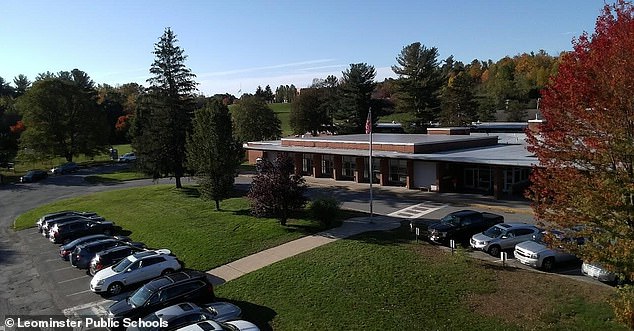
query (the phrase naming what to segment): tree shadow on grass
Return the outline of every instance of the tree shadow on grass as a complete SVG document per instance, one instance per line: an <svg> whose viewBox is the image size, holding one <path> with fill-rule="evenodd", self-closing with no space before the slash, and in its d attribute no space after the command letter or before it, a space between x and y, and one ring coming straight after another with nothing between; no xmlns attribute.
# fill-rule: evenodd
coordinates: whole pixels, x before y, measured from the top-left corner
<svg viewBox="0 0 634 331"><path fill-rule="evenodd" d="M265 331L271 331L273 330L270 323L274 318L277 314L277 312L271 308L259 305L249 302L224 298L216 298L220 301L228 302L233 304L239 307L242 311L242 315L241 319L246 320L253 323L257 325L260 330Z"/></svg>

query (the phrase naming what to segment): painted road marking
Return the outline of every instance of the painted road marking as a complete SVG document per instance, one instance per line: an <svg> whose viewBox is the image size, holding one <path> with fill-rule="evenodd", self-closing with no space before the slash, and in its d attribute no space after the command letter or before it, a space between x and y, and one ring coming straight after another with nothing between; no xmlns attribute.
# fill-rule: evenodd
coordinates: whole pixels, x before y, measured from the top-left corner
<svg viewBox="0 0 634 331"><path fill-rule="evenodd" d="M66 295L67 297L76 295L90 292L92 291L89 289L87 290L86 290L70 294Z"/></svg>
<svg viewBox="0 0 634 331"><path fill-rule="evenodd" d="M419 204L402 209L389 214L387 215L389 216L410 219L414 219L419 218L427 214L440 209L441 209L447 206L444 204L433 202L424 202Z"/></svg>
<svg viewBox="0 0 634 331"><path fill-rule="evenodd" d="M58 282L58 284L60 284L73 281L76 280L85 278L89 277L88 275L84 275L84 276L73 278L65 280Z"/></svg>
<svg viewBox="0 0 634 331"><path fill-rule="evenodd" d="M65 316L69 317L92 316L107 316L107 311L109 306L116 301L110 300L100 300L102 301L97 301L68 308L62 311Z"/></svg>

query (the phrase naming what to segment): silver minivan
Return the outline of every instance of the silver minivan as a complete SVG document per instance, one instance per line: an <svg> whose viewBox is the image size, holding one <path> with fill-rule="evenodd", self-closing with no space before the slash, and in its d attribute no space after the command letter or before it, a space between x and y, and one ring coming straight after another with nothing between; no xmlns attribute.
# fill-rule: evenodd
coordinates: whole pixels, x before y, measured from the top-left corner
<svg viewBox="0 0 634 331"><path fill-rule="evenodd" d="M523 223L501 223L495 225L483 232L473 235L470 240L470 246L475 249L481 250L486 252L493 256L499 256L501 251L509 249L513 249L515 245L524 241L529 240L541 231L536 226Z"/></svg>

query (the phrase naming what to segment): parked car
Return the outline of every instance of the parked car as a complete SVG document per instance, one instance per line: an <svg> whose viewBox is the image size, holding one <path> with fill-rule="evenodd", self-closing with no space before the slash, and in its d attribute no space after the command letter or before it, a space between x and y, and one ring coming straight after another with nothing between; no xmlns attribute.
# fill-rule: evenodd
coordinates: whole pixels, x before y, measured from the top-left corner
<svg viewBox="0 0 634 331"><path fill-rule="evenodd" d="M41 233L43 224L45 221L71 215L78 216L82 216L86 217L97 216L97 213L93 212L81 212L77 211L65 210L66 211L61 211L44 215L37 220L36 223L39 233L40 231Z"/></svg>
<svg viewBox="0 0 634 331"><path fill-rule="evenodd" d="M533 236L539 233L541 231L537 227L524 223L501 223L493 226L481 233L476 234L471 237L470 244L472 248L484 251L493 256L499 256L501 251L514 248L516 244L520 243L524 241L531 240Z"/></svg>
<svg viewBox="0 0 634 331"><path fill-rule="evenodd" d="M96 234L94 235L90 235L81 237L74 240L66 244L60 246L60 257L64 260L69 260L69 257L75 247L82 244L86 244L90 242L107 239L116 239L128 242L131 240L127 237L121 236L110 236L102 234Z"/></svg>
<svg viewBox="0 0 634 331"><path fill-rule="evenodd" d="M126 153L118 158L118 161L121 162L132 162L136 161L136 157L134 152L128 152L130 153Z"/></svg>
<svg viewBox="0 0 634 331"><path fill-rule="evenodd" d="M621 285L629 281L620 275L619 275L604 268L601 264L595 263L591 263L584 261L581 268L581 272L585 275L593 278L605 283L608 283L614 285Z"/></svg>
<svg viewBox="0 0 634 331"><path fill-rule="evenodd" d="M241 317L241 310L238 306L225 302L219 302L207 304L200 306L193 303L184 302L161 309L144 317L139 324L156 327L129 327L127 331L164 331L173 330L188 325L202 321L209 320L220 322L238 319ZM168 323L166 327L159 327L161 322Z"/></svg>
<svg viewBox="0 0 634 331"><path fill-rule="evenodd" d="M72 162L68 162L53 168L49 172L54 175L60 174L64 174L68 173L75 172L79 169L79 167L76 163Z"/></svg>
<svg viewBox="0 0 634 331"><path fill-rule="evenodd" d="M46 171L40 170L29 170L25 175L20 177L20 182L23 183L28 183L35 182L39 180L44 179L48 177L48 173Z"/></svg>
<svg viewBox="0 0 634 331"><path fill-rule="evenodd" d="M177 271L181 269L181 265L175 256L171 255L170 251L166 249L160 249L136 253L125 258L118 263L110 267L103 269L95 274L90 283L90 290L97 293L101 293L106 292L110 295L115 295L121 292L124 287L142 282Z"/></svg>
<svg viewBox="0 0 634 331"><path fill-rule="evenodd" d="M193 324L177 329L177 331L243 331L259 331L260 329L254 324L250 322L243 320L236 320L225 322L221 322L211 321L207 320Z"/></svg>
<svg viewBox="0 0 634 331"><path fill-rule="evenodd" d="M431 224L427 227L428 233L428 238L432 241L441 244L448 244L451 239L461 243L467 243L470 237L477 233L485 230L496 224L504 222L503 216L495 214L470 210L463 210L461 211L453 212L445 216L438 222Z"/></svg>
<svg viewBox="0 0 634 331"><path fill-rule="evenodd" d="M143 251L145 249L141 248L132 246L116 246L97 253L93 258L90 263L89 271L90 275L94 276L97 272L110 266L114 265L123 259L133 254Z"/></svg>
<svg viewBox="0 0 634 331"><path fill-rule="evenodd" d="M544 236L549 232L553 236L554 240L565 241L570 241L575 240L579 245L583 242L578 238L573 238L565 237L563 232L559 231L552 231L548 232L544 232L534 236L533 240L521 242L515 246L514 255L517 260L521 263L532 267L541 269L545 271L550 271L554 268L556 264L567 262L575 261L579 259L574 255L565 251L561 246L557 246L557 248L549 248L544 241Z"/></svg>
<svg viewBox="0 0 634 331"><path fill-rule="evenodd" d="M120 328L123 327L123 320L126 318L136 319L144 317L150 313L169 306L182 302L192 302L200 304L214 301L215 297L213 287L208 278L206 273L190 270L172 273L153 280L143 285L128 297L113 304L108 308L108 318L112 320L114 324L118 324Z"/></svg>
<svg viewBox="0 0 634 331"><path fill-rule="evenodd" d="M41 231L43 236L48 238L50 234L50 230L57 224L63 224L80 220L104 221L104 218L97 215L91 216L86 217L78 215L67 215L59 218L51 219L47 220L43 222Z"/></svg>
<svg viewBox="0 0 634 331"><path fill-rule="evenodd" d="M137 247L145 247L144 243L136 242L129 242L124 240L116 239L105 239L76 246L71 255L70 260L70 264L80 269L86 269L88 268L93 257L99 252L116 246L129 245Z"/></svg>
<svg viewBox="0 0 634 331"><path fill-rule="evenodd" d="M68 243L73 240L80 237L93 234L99 234L112 235L114 231L114 223L109 221L101 220L80 219L74 221L62 223L64 224L56 223L49 232L49 240L53 243Z"/></svg>

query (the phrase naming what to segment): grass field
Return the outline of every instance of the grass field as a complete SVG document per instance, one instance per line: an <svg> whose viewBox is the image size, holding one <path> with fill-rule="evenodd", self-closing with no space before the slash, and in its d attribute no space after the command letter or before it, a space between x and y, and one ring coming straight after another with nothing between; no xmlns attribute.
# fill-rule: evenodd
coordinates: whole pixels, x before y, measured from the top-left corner
<svg viewBox="0 0 634 331"><path fill-rule="evenodd" d="M246 275L218 287L215 293L224 300L234 302L242 307L246 319L256 322L262 330L272 329L277 330L424 330L626 330L614 321L611 308L606 302L614 290L608 287L581 282L557 276L520 269L503 268L498 265L471 259L460 253L453 255L428 244L411 242L409 232L400 229L389 233L368 233L321 247Z"/></svg>
<svg viewBox="0 0 634 331"><path fill-rule="evenodd" d="M250 215L248 202L239 191L235 197L225 200L221 204L222 211L215 211L213 202L205 201L199 198L197 186L186 186L183 190L176 189L171 185L156 185L152 186L98 193L61 201L39 207L19 216L15 222L15 229L22 229L34 226L35 220L44 214L65 209L94 211L126 230L123 234L128 235L136 241L141 241L154 248L167 248L171 250L191 268L206 270L321 230L317 222L313 222L305 212L290 220L287 227L281 226L277 220L268 218L256 218ZM342 213L342 217L349 217L350 213Z"/></svg>
<svg viewBox="0 0 634 331"><path fill-rule="evenodd" d="M273 103L268 105L277 115L281 122L282 136L285 137L290 135L293 133L290 124L290 119L291 103Z"/></svg>

